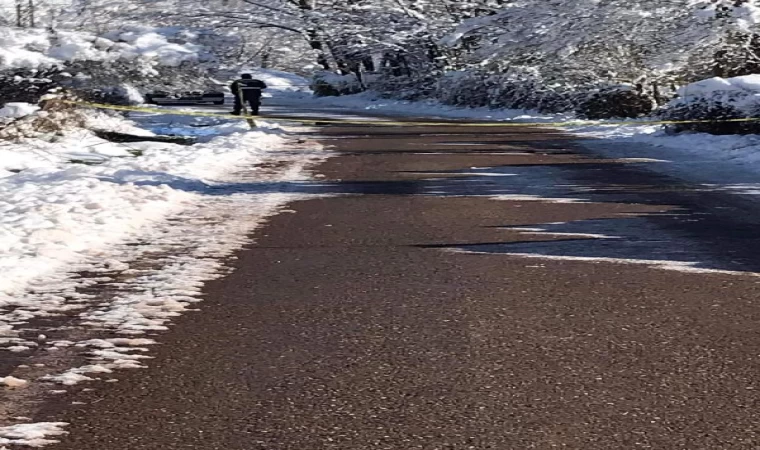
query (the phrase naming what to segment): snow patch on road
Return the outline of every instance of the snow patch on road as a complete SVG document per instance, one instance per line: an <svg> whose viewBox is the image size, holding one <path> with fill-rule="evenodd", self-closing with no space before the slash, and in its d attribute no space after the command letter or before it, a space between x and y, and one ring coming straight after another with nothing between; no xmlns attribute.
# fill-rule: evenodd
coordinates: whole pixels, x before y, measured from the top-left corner
<svg viewBox="0 0 760 450"><path fill-rule="evenodd" d="M40 422L38 423L21 424L4 427L0 427L0 445L19 445L33 447L40 447L58 442L57 440L47 438L54 436L60 436L68 433L63 428L69 424L62 422Z"/></svg>
<svg viewBox="0 0 760 450"><path fill-rule="evenodd" d="M760 273L744 272L696 267L700 262L687 262L663 260L630 259L606 257L591 257L571 256L538 254L532 253L508 252L501 252L497 255L547 260L572 261L599 263L627 264L642 265L655 268L690 273L718 274L729 275L738 275L760 277ZM464 254L493 255L495 253L453 248L449 248L445 251Z"/></svg>
<svg viewBox="0 0 760 450"><path fill-rule="evenodd" d="M504 229L518 231L524 235L534 235L558 237L586 238L593 239L618 239L621 237L602 234L588 233L553 232L542 228L520 227L504 227Z"/></svg>
<svg viewBox="0 0 760 450"><path fill-rule="evenodd" d="M552 260L585 261L592 262L604 262L622 264L639 264L669 270L692 273L704 273L734 275L748 275L760 277L760 274L753 273L696 267L700 262L683 262L664 260L623 259L617 258L564 256L521 253L511 253L507 252L502 254L509 256L515 256L527 258L534 258Z"/></svg>
<svg viewBox="0 0 760 450"><path fill-rule="evenodd" d="M536 195L510 194L505 194L503 195L491 196L490 198L494 200L505 201L533 201L551 203L590 203L587 201L582 199L572 198L557 198L543 197Z"/></svg>
<svg viewBox="0 0 760 450"><path fill-rule="evenodd" d="M23 387L27 385L28 381L11 376L8 376L0 378L0 384L10 388L14 388Z"/></svg>

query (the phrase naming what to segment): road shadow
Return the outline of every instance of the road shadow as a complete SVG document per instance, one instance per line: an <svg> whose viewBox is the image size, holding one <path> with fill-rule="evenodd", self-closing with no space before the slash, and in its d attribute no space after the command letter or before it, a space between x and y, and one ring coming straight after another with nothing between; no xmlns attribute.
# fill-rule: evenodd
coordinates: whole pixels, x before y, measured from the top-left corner
<svg viewBox="0 0 760 450"><path fill-rule="evenodd" d="M460 244L442 243L434 247L493 254L519 254L559 258L609 259L648 262L667 261L699 268L718 270L760 272L760 259L756 255L760 242L760 220L754 200L721 187L691 184L674 176L647 170L651 163L625 163L612 161L606 162L585 162L554 164L529 164L422 172L395 172L411 179L375 180L309 180L277 182L211 183L158 172L122 171L101 180L140 186L168 186L174 189L212 196L273 194L326 195L405 195L445 197L491 197L496 201L532 201L562 203L597 203L662 206L668 213L638 215L555 224L537 224L528 226L537 230L511 230L532 235L528 240Z"/></svg>

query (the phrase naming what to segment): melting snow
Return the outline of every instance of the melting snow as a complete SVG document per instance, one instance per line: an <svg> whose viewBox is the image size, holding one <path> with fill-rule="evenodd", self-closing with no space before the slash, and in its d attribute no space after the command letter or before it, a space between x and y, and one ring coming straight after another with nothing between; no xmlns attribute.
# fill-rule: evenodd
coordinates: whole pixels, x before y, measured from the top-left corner
<svg viewBox="0 0 760 450"><path fill-rule="evenodd" d="M0 445L21 445L33 447L39 447L57 442L59 441L47 438L51 436L59 436L67 433L63 428L69 424L62 422L38 422L40 423L21 424L4 427L0 427Z"/></svg>
<svg viewBox="0 0 760 450"><path fill-rule="evenodd" d="M0 379L0 384L12 388L25 387L28 383L28 381L11 376L7 376Z"/></svg>

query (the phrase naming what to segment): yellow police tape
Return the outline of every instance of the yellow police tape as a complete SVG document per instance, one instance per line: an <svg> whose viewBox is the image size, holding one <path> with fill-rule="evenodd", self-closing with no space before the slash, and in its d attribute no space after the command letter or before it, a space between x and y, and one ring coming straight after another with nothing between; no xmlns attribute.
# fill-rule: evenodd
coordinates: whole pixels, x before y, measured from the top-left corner
<svg viewBox="0 0 760 450"><path fill-rule="evenodd" d="M559 127L599 125L608 126L634 126L712 123L748 122L760 121L760 118L742 118L710 120L711 119L670 121L579 121L551 122L452 122L392 121L352 120L299 117L234 115L208 112L114 105L70 100L59 100L63 103L97 109L173 115L212 117L242 120L262 119L278 121L286 121L304 123L326 123L356 125L403 126L450 126L473 127Z"/></svg>

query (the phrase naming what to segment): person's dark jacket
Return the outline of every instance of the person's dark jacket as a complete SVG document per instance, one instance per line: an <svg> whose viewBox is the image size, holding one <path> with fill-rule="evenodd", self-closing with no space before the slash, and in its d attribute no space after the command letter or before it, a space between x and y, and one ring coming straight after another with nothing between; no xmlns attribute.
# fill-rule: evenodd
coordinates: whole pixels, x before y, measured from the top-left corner
<svg viewBox="0 0 760 450"><path fill-rule="evenodd" d="M243 88L243 99L246 101L258 101L261 97L263 88L264 89L268 87L263 81L255 79L241 79L233 82L230 88L233 95L238 98L238 93L241 87Z"/></svg>

